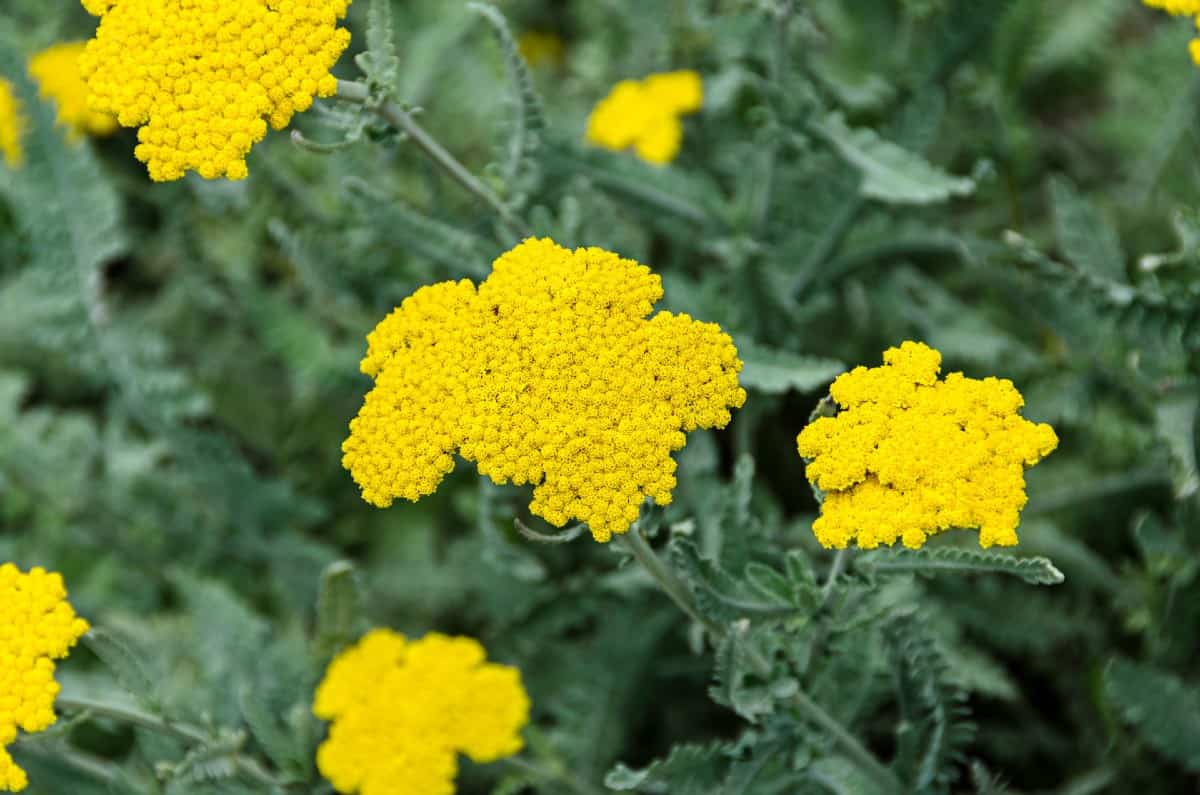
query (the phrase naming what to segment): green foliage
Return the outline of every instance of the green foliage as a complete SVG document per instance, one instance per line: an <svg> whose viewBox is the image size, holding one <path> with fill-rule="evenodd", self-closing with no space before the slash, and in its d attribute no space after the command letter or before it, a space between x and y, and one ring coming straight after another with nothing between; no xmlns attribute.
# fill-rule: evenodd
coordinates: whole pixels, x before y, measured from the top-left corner
<svg viewBox="0 0 1200 795"><path fill-rule="evenodd" d="M326 728L312 713L313 692L331 658L373 627L477 636L495 661L518 666L534 707L522 754L506 763L460 765L458 792L515 795L619 791L681 795L1183 792L1200 769L1195 651L1200 641L1200 171L1195 162L1199 75L1187 55L1193 24L1123 0L887 0L457 3L375 0L350 5L351 49L334 70L347 87L253 148L249 181L151 184L132 155L137 133L71 141L24 73L28 55L52 41L90 37L96 24L77 4L7 0L0 12L0 75L12 83L26 115L21 168L0 167L0 560L60 570L92 630L58 669L60 724L12 746L36 793L329 793L314 760ZM726 430L688 433L670 506L646 506L631 536L598 546L584 527L551 528L528 516L528 488L493 485L461 460L433 496L382 511L365 504L340 464L342 439L371 382L357 370L370 329L423 284L486 276L494 259L525 233L631 256L663 276L663 309L719 324L738 344L749 399ZM1011 379L1025 397L1025 416L1054 424L1061 448L1029 473L1018 549L978 550L974 530L949 530L920 550L821 550L810 530L819 509L794 443L833 379L905 339L922 339L942 351L945 371ZM589 111L619 80L686 67L703 75L705 107L685 118L681 156L661 167L584 143ZM559 35L562 57L526 58L529 31Z"/></svg>
<svg viewBox="0 0 1200 795"><path fill-rule="evenodd" d="M1200 772L1200 692L1180 678L1156 668L1117 658L1106 668L1104 679L1105 695L1111 702L1124 722L1131 724L1141 738L1164 756L1192 773Z"/></svg>

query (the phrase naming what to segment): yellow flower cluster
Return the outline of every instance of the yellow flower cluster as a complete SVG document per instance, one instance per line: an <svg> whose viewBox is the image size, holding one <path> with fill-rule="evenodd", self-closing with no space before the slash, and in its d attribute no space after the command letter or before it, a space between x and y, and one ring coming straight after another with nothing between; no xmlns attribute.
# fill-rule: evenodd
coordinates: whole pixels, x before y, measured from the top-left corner
<svg viewBox="0 0 1200 795"><path fill-rule="evenodd" d="M53 678L55 667L53 660L66 657L69 650L89 628L86 621L77 617L67 600L67 594L61 575L36 567L25 575L9 562L0 566L0 791L22 791L27 785L27 778L4 748L16 740L18 729L28 732L42 731L56 722L53 705L60 688Z"/></svg>
<svg viewBox="0 0 1200 795"><path fill-rule="evenodd" d="M79 60L86 47L86 42L67 42L54 45L34 56L29 63L29 72L38 84L42 98L52 99L56 104L59 122L67 127L74 134L109 135L117 129L117 121L112 115L92 110L88 104L88 88L80 73Z"/></svg>
<svg viewBox="0 0 1200 795"><path fill-rule="evenodd" d="M644 266L595 247L570 251L547 239L529 239L495 260L491 275L476 288L470 281L445 282L419 289L372 331L361 369L377 381L351 425L342 460L369 503L386 508L397 496L413 501L432 492L453 466L455 449L497 483L535 484L530 510L558 527L573 518L586 522L598 542L629 529L646 495L661 505L669 503L675 485L673 452L686 444L684 431L725 426L747 395L737 382L742 364L731 339L716 325L665 312L646 318L663 293L660 278Z"/></svg>
<svg viewBox="0 0 1200 795"><path fill-rule="evenodd" d="M667 505L675 485L673 452L686 444L685 430L724 427L746 398L737 378L742 365L732 341L717 325L666 312L646 318L662 295L662 282L645 266L600 249L567 250L549 240L530 239L499 257L477 290L471 281L444 282L417 290L370 333L361 370L376 379L342 447L342 465L353 474L365 501L387 508L397 496L413 501L432 492L453 467L455 449L497 483L534 484L532 511L558 527L573 519L586 521L600 543L628 530L645 496Z"/></svg>
<svg viewBox="0 0 1200 795"><path fill-rule="evenodd" d="M1172 14L1193 16L1198 27L1200 27L1200 0L1143 0L1144 4L1150 7L1161 9ZM1200 64L1200 38L1191 40L1189 47L1190 53L1195 63Z"/></svg>
<svg viewBox="0 0 1200 795"><path fill-rule="evenodd" d="M18 167L23 160L23 151L21 143L21 138L24 127L24 121L19 103L14 93L12 84L0 77L0 153L8 167Z"/></svg>
<svg viewBox="0 0 1200 795"><path fill-rule="evenodd" d="M90 103L94 111L115 114L122 126L141 126L135 156L147 165L152 180L173 181L192 169L205 178L241 179L249 175L245 157L253 144L265 137L268 121L278 130L287 125L295 112L308 110L315 96L327 97L336 93L336 79L328 72L350 42L350 32L337 26L351 0L81 0L87 11L102 18L95 37L79 62L91 92Z"/></svg>
<svg viewBox="0 0 1200 795"><path fill-rule="evenodd" d="M413 642L389 630L373 630L356 645L339 655L330 665L315 694L314 715L332 722L328 737L317 751L318 768L338 792L368 795L453 795L458 751L483 764L517 753L523 744L519 731L528 722L530 703L516 668L486 662L485 649L474 639L431 634Z"/></svg>
<svg viewBox="0 0 1200 795"><path fill-rule="evenodd" d="M873 368L858 367L835 380L829 392L841 409L834 417L820 417L799 433L799 453L809 461L806 477L825 492L821 515L812 525L822 545L844 549L853 540L864 549L901 540L909 548L921 547L929 535L951 528L979 528L981 546L1016 544L1019 513L1026 502L1024 468L1035 464L1057 447L1057 436L1048 424L1033 424L1017 414L1024 400L1010 381L990 377L980 381L953 372L940 381L941 355L922 343L908 342L884 352L884 366Z"/></svg>
<svg viewBox="0 0 1200 795"><path fill-rule="evenodd" d="M628 80L619 82L605 99L598 103L589 118L586 135L588 142L604 148L620 151L632 147L639 157L653 164L664 164L673 160L680 150L683 131L680 116L698 111L703 103L703 86L699 74L687 70L650 75L642 81Z"/></svg>

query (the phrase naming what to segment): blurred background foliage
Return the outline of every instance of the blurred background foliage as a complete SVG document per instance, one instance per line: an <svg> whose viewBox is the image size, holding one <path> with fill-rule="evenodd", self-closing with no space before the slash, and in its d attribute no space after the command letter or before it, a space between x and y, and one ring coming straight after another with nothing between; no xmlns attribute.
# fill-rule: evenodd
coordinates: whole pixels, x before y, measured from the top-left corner
<svg viewBox="0 0 1200 795"><path fill-rule="evenodd" d="M815 545L808 527L817 509L793 441L833 376L908 338L941 349L948 370L1012 378L1026 396L1025 416L1055 425L1062 447L1032 472L1017 556L1049 556L1066 577L1052 590L1000 575L889 576L865 553L852 555L848 575L797 619L746 622L819 700L901 771L912 732L945 732L905 777L917 791L1060 793L1198 791L1200 612L1197 407L1200 394L1200 172L1196 133L1200 76L1186 53L1193 26L1124 0L757 0L506 0L498 4L514 34L553 34L524 84L487 18L454 1L403 0L392 7L399 67L391 93L530 225L564 245L598 245L651 265L665 279L664 307L722 324L743 351L751 400L723 433L694 433L681 457L677 501L652 519L673 535L672 558L699 592L757 561L785 572L801 602L826 575L832 556ZM382 511L364 504L340 462L340 443L369 383L357 370L367 331L419 285L485 274L512 234L400 135L355 108L327 101L292 123L311 142L358 141L321 155L274 132L251 153L249 181L151 184L132 155L134 130L74 147L59 140L46 109L32 109L26 168L0 175L0 559L62 570L79 609L112 643L73 656L60 675L74 697L111 697L115 670L145 706L212 729L205 751L111 722L85 721L16 748L39 793L110 791L54 760L63 743L121 765L117 792L240 792L229 749L250 748L297 781L312 781L311 751L323 730L307 712L312 687L331 651L369 625L479 636L494 659L520 666L535 707L529 754L596 787L609 783L646 792L870 792L818 731L801 731L749 683L717 680L680 614L614 546L530 543L513 526L528 517L526 489L490 486L463 463L432 498ZM665 169L581 145L588 110L619 80L679 68L697 69L705 79L705 109L687 120L682 156ZM2 71L33 101L19 64L49 42L90 37L95 23L75 3L5 0ZM518 792L539 778L467 766L459 790ZM353 579L362 606L319 619L322 582L338 594ZM365 47L368 2L350 8L354 40L337 73L355 79L354 55ZM933 546L971 548L976 536L963 531ZM930 710L909 716L895 688ZM680 743L671 763L633 774Z"/></svg>

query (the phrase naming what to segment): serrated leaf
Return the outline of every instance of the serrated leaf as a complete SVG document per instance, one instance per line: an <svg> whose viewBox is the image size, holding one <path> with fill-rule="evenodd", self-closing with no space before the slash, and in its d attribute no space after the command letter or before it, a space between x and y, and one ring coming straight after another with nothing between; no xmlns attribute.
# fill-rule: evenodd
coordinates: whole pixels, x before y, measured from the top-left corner
<svg viewBox="0 0 1200 795"><path fill-rule="evenodd" d="M831 144L845 160L858 169L863 176L862 191L864 195L887 203L908 204L929 204L969 195L975 190L974 181L967 178L955 177L934 166L922 157L880 137L875 131L867 128L850 128L839 114L832 114L819 128L825 140Z"/></svg>
<svg viewBox="0 0 1200 795"><path fill-rule="evenodd" d="M497 8L487 3L470 2L467 7L484 17L492 29L502 50L513 85L515 114L512 134L510 138L508 158L503 171L505 183L512 183L529 164L530 159L539 148L542 134L547 125L541 100L537 93L527 64L504 16Z"/></svg>
<svg viewBox="0 0 1200 795"><path fill-rule="evenodd" d="M754 345L740 345L738 354L744 363L744 368L740 375L740 382L745 388L766 394L782 394L788 391L811 392L826 385L847 369L843 362L832 359L805 355Z"/></svg>
<svg viewBox="0 0 1200 795"><path fill-rule="evenodd" d="M400 62L395 44L392 11L392 0L372 0L368 8L366 37L367 43L367 52L357 60L371 82L386 93L393 89L398 78Z"/></svg>
<svg viewBox="0 0 1200 795"><path fill-rule="evenodd" d="M338 561L329 565L322 574L317 605L316 646L318 654L324 657L331 657L358 637L364 615L365 601L357 571L350 561Z"/></svg>
<svg viewBox="0 0 1200 795"><path fill-rule="evenodd" d="M1163 397L1156 404L1154 409L1156 429L1159 436L1171 452L1172 464L1172 477L1176 497L1180 499L1188 498L1200 490L1200 453L1198 449L1200 442L1197 438L1197 419L1200 414L1200 398L1194 393L1184 392Z"/></svg>
<svg viewBox="0 0 1200 795"><path fill-rule="evenodd" d="M128 641L108 630L96 627L83 636L84 643L104 664L113 675L119 685L143 704L154 707L157 703L155 682L146 669L139 654Z"/></svg>
<svg viewBox="0 0 1200 795"><path fill-rule="evenodd" d="M811 607L806 598L799 594L790 602L752 588L728 573L714 562L701 556L694 543L687 539L675 537L669 547L669 556L692 591L703 614L722 622L729 622L742 618L760 621L794 619L806 619L811 613Z"/></svg>
<svg viewBox="0 0 1200 795"><path fill-rule="evenodd" d="M1193 773L1200 773L1200 689L1172 674L1150 666L1122 659L1114 659L1106 669L1104 678L1105 692L1109 700L1115 704L1125 722L1133 725L1144 740L1162 754Z"/></svg>
<svg viewBox="0 0 1200 795"><path fill-rule="evenodd" d="M1128 283L1125 267L1125 259L1116 230L1104 218L1096 207L1080 193L1073 183L1064 177L1056 177L1050 181L1050 192L1054 214L1055 229L1059 246L1065 258L1078 268L1106 280L1120 284Z"/></svg>
<svg viewBox="0 0 1200 795"><path fill-rule="evenodd" d="M907 549L866 552L856 557L855 566L863 570L878 572L912 572L930 575L943 572L964 574L981 573L998 573L1016 577L1028 583L1038 585L1057 585L1064 581L1064 576L1049 559L1042 557L1019 558L1009 554L951 547L932 549L924 548L916 550Z"/></svg>

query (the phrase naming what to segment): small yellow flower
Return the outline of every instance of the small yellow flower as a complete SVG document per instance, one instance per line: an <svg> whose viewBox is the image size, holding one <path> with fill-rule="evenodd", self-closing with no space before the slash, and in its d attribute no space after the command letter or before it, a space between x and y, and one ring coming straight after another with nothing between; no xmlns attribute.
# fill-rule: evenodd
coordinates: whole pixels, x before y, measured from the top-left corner
<svg viewBox="0 0 1200 795"><path fill-rule="evenodd" d="M799 454L809 460L806 477L825 493L820 516L812 527L823 546L844 548L853 540L864 549L901 540L910 548L922 547L928 536L950 528L979 528L981 546L1016 544L1019 513L1026 501L1023 468L1034 465L1056 448L1058 439L1050 425L1030 423L1017 414L1024 400L1010 381L990 377L979 381L954 372L939 380L941 354L921 343L906 342L885 352L883 367L858 367L835 380L829 393L841 409L834 417L819 417L798 435Z"/></svg>
<svg viewBox="0 0 1200 795"><path fill-rule="evenodd" d="M526 62L533 68L555 66L562 62L564 55L564 42L556 33L535 30L522 33L518 38L517 42L518 50Z"/></svg>
<svg viewBox="0 0 1200 795"><path fill-rule="evenodd" d="M147 165L152 180L173 181L191 169L205 178L241 179L249 174L245 159L252 145L265 137L268 120L275 129L285 128L294 113L308 110L315 96L328 97L336 93L336 79L328 72L349 44L350 32L337 26L352 0L81 0L86 10L102 19L79 62L90 91L90 106L96 112L114 114L122 126L141 126L135 156Z"/></svg>
<svg viewBox="0 0 1200 795"><path fill-rule="evenodd" d="M742 364L732 341L717 325L664 311L648 317L663 293L660 278L644 266L595 247L570 251L547 239L529 239L495 261L491 275L477 287L467 280L422 287L371 332L361 369L377 382L351 426L342 457L367 502L385 508L398 497L413 501L433 492L453 467L455 450L496 483L534 484L531 511L558 527L573 518L587 523L598 542L628 530L646 496L665 506L675 485L673 452L686 445L685 431L724 427L747 396L737 383Z"/></svg>
<svg viewBox="0 0 1200 795"><path fill-rule="evenodd" d="M528 722L530 703L516 668L487 662L484 648L474 639L431 634L412 642L391 630L379 629L369 633L357 644L332 661L315 694L314 715L332 722L328 736L316 753L318 768L338 792L368 795L453 795L459 751L480 764L518 753L524 744L519 732Z"/></svg>
<svg viewBox="0 0 1200 795"><path fill-rule="evenodd" d="M0 77L0 152L7 166L14 168L19 166L23 161L23 152L21 140L25 124L19 102L16 97L11 83Z"/></svg>
<svg viewBox="0 0 1200 795"><path fill-rule="evenodd" d="M620 151L631 148L645 161L656 164L664 164L673 160L680 150L683 130L680 116L698 111L703 104L703 87L701 77L694 71L678 71L652 75L640 81L626 80L617 84L606 98L597 104L589 119L586 136L588 142L604 148Z"/></svg>
<svg viewBox="0 0 1200 795"><path fill-rule="evenodd" d="M113 133L117 128L117 121L112 115L95 111L88 107L88 89L79 70L79 59L86 47L86 42L67 42L54 45L34 56L29 63L29 72L38 84L41 96L51 100L57 105L58 121L69 128L76 137L81 134L106 135Z"/></svg>
<svg viewBox="0 0 1200 795"><path fill-rule="evenodd" d="M52 660L65 658L78 639L89 629L87 622L77 616L69 603L61 575L36 567L25 575L9 562L0 566L0 791L22 791L27 785L26 775L4 748L16 740L18 729L31 733L45 730L57 720L52 707L60 688L54 679L55 664Z"/></svg>

